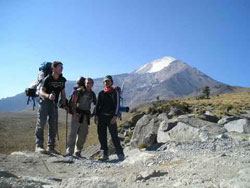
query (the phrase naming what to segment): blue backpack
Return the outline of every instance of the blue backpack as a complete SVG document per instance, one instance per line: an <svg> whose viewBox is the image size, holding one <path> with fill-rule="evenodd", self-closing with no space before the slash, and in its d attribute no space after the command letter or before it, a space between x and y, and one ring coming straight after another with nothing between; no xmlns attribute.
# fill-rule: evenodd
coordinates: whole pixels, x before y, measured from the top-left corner
<svg viewBox="0 0 250 188"><path fill-rule="evenodd" d="M29 87L25 89L26 96L28 97L27 102L27 106L32 99L33 102L33 109L34 111L35 103L35 99L40 96L40 91L42 84L42 83L44 79L47 75L52 74L52 63L50 62L43 62L39 68L39 72L38 75L37 80L32 83Z"/></svg>

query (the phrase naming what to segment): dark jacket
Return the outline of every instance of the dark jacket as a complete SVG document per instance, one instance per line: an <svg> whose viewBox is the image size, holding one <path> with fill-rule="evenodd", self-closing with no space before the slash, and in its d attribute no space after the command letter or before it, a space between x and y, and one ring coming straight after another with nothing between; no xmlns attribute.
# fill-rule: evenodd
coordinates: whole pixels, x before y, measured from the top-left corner
<svg viewBox="0 0 250 188"><path fill-rule="evenodd" d="M95 109L95 115L100 116L98 115L104 114L102 115L107 115L118 116L120 104L119 95L117 91L117 90L114 89L112 92L104 92L104 90L103 89L100 93L99 91L97 102Z"/></svg>

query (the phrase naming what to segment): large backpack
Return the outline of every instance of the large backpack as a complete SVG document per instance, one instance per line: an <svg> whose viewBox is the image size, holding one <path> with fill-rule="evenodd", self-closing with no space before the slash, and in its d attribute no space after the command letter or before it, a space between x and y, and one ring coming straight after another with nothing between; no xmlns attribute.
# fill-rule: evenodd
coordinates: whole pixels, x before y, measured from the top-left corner
<svg viewBox="0 0 250 188"><path fill-rule="evenodd" d="M52 63L50 62L43 62L39 68L39 72L38 75L37 80L32 83L29 87L25 89L26 96L28 97L27 102L27 106L32 99L33 103L33 111L35 106L35 101L36 97L38 100L40 96L40 91L42 84L42 83L44 79L47 75L52 74Z"/></svg>

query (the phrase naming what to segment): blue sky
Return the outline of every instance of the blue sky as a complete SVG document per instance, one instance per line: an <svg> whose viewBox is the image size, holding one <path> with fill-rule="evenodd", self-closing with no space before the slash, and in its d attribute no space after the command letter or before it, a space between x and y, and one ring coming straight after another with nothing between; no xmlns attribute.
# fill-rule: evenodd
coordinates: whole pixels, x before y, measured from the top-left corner
<svg viewBox="0 0 250 188"><path fill-rule="evenodd" d="M15 95L24 91L37 76L39 65L44 61L61 60L64 64L64 76L69 80L75 80L80 76L97 78L109 74L129 73L151 61L166 56L170 56L181 60L205 73L215 79L228 84L241 86L250 87L249 73L250 53L250 0L244 0L0 0L0 73L1 77L0 84L0 98Z"/></svg>

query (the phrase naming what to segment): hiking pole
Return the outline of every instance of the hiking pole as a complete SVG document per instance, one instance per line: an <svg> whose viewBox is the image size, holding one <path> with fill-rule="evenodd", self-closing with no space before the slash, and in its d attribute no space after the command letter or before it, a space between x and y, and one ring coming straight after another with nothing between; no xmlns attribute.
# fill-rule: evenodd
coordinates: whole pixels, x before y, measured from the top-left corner
<svg viewBox="0 0 250 188"><path fill-rule="evenodd" d="M61 149L60 145L60 141L58 127L58 114L57 112L56 121L56 133L58 141L59 153L61 153L60 147ZM53 100L54 114L56 114L56 105L55 100ZM52 94L55 96L55 92L53 90Z"/></svg>
<svg viewBox="0 0 250 188"><path fill-rule="evenodd" d="M67 152L67 137L68 123L68 110L66 110L66 142L65 147Z"/></svg>

